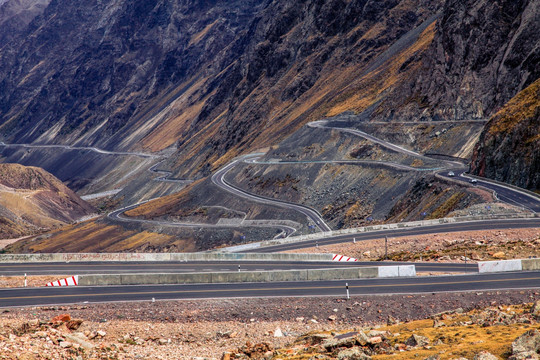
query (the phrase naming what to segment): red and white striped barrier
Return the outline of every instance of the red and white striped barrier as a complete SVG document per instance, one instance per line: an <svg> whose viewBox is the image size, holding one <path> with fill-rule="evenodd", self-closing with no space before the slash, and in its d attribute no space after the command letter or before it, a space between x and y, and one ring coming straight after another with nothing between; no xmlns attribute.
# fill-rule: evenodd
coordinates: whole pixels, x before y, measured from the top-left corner
<svg viewBox="0 0 540 360"><path fill-rule="evenodd" d="M333 254L333 261L346 262L351 262L358 261L358 259L349 257L342 255L337 254Z"/></svg>
<svg viewBox="0 0 540 360"><path fill-rule="evenodd" d="M77 286L78 284L78 276L76 275L77 276L73 276L55 281L48 283L44 286L58 287L59 286Z"/></svg>

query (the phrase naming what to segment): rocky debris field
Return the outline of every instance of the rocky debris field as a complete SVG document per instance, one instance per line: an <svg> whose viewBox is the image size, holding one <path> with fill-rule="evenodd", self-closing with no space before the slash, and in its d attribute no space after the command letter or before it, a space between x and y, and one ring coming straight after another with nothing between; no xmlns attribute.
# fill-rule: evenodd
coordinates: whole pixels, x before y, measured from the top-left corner
<svg viewBox="0 0 540 360"><path fill-rule="evenodd" d="M338 298L293 298L227 299L196 301L165 301L128 303L86 304L51 307L10 308L0 309L0 359L261 359L384 359L388 357L395 359L426 358L432 355L439 355L441 359L472 358L483 349L497 356L510 355L511 343L524 332L538 328L537 317L540 311L530 312L529 307L519 305L540 299L539 290L516 291L478 292L443 294L377 296L354 296L349 300Z"/></svg>
<svg viewBox="0 0 540 360"><path fill-rule="evenodd" d="M388 259L398 261L418 261L461 262L527 258L533 256L540 257L540 228L532 228L528 229L514 229L470 231L401 237L388 237ZM385 256L385 238L378 239L315 247L306 249L292 250L287 252L306 253L329 253L342 254L347 256L364 260L383 260Z"/></svg>
<svg viewBox="0 0 540 360"><path fill-rule="evenodd" d="M357 360L384 359L409 359L440 360L444 359L465 360L491 360L504 359L515 360L538 359L540 351L540 333L538 329L540 316L540 300L531 305L503 306L490 307L466 312L461 308L436 314L427 319L403 323L391 317L388 319L387 326L371 327L341 331L310 332L299 337L291 344L284 348L275 349L268 343L253 344L249 342L231 353L225 353L223 359L322 359Z"/></svg>

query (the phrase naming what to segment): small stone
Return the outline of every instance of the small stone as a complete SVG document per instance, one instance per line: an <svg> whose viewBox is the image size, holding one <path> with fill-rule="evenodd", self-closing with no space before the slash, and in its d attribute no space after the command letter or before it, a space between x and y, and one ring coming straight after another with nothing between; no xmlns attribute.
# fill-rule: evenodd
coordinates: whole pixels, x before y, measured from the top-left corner
<svg viewBox="0 0 540 360"><path fill-rule="evenodd" d="M56 316L51 319L52 324L53 323L57 323L66 322L71 320L71 316L68 314L63 314Z"/></svg>
<svg viewBox="0 0 540 360"><path fill-rule="evenodd" d="M297 317L295 320L298 322L303 322L304 321L304 317Z"/></svg>
<svg viewBox="0 0 540 360"><path fill-rule="evenodd" d="M381 343L382 341L382 337L380 336L377 336L369 338L368 342L373 345L376 344Z"/></svg>
<svg viewBox="0 0 540 360"><path fill-rule="evenodd" d="M400 322L397 319L390 315L388 315L387 324L388 326L389 324L389 326L398 324Z"/></svg>
<svg viewBox="0 0 540 360"><path fill-rule="evenodd" d="M161 338L158 340L158 343L161 345L166 345L169 341L167 339Z"/></svg>
<svg viewBox="0 0 540 360"><path fill-rule="evenodd" d="M274 332L274 337L283 337L283 334L280 328L277 328Z"/></svg>
<svg viewBox="0 0 540 360"><path fill-rule="evenodd" d="M333 321L334 321L338 318L334 315L332 315L328 317L328 320Z"/></svg>
<svg viewBox="0 0 540 360"><path fill-rule="evenodd" d="M96 335L100 337L104 337L106 336L106 332L102 330L98 330L96 333Z"/></svg>
<svg viewBox="0 0 540 360"><path fill-rule="evenodd" d="M504 252L500 251L501 252L497 252L492 255L493 258L498 259L504 259L506 258L506 254Z"/></svg>
<svg viewBox="0 0 540 360"><path fill-rule="evenodd" d="M71 342L67 341L63 341L59 343L60 347L65 348L70 348L74 345Z"/></svg>

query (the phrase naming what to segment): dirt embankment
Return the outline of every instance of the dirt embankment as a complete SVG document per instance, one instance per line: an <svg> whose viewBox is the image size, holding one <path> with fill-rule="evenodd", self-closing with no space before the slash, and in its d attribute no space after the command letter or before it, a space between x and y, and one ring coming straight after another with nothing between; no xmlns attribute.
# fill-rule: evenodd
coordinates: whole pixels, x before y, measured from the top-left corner
<svg viewBox="0 0 540 360"><path fill-rule="evenodd" d="M388 237L388 259L398 261L477 261L528 258L532 256L540 257L540 228L533 228L529 229L515 229L471 231L400 237ZM342 254L364 260L383 260L385 256L385 238L378 239L317 247L288 251L298 253L331 253Z"/></svg>

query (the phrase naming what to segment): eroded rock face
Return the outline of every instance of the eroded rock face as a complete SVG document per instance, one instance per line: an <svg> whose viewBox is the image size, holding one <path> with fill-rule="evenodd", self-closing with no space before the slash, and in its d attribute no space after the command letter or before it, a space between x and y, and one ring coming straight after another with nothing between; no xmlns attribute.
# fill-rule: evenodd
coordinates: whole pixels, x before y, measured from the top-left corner
<svg viewBox="0 0 540 360"><path fill-rule="evenodd" d="M448 0L445 5L441 19L437 26L437 32L430 51L426 57L426 67L431 71L420 76L416 85L425 97L424 101L428 104L428 113L432 116L448 119L471 119L486 118L493 114L516 94L536 80L540 74L538 47L540 40L535 34L540 33L540 2L536 0L466 0Z"/></svg>
<svg viewBox="0 0 540 360"><path fill-rule="evenodd" d="M540 139L539 135L540 123L540 79L535 82L519 93L496 114L492 118L482 133L474 151L471 166L471 172L483 176L533 190L540 190Z"/></svg>

